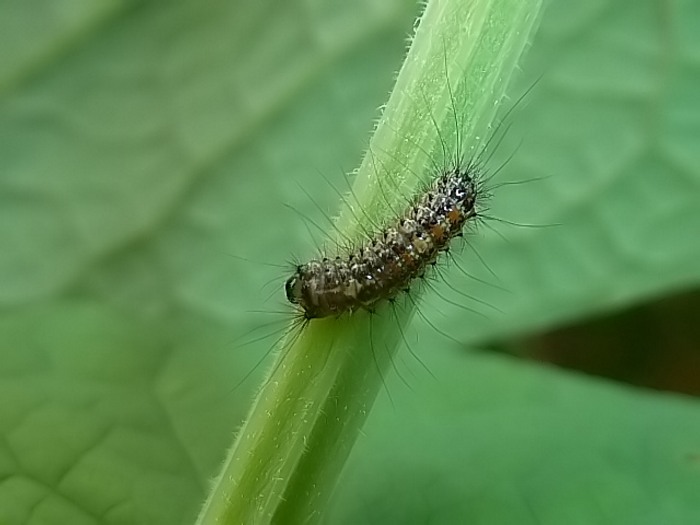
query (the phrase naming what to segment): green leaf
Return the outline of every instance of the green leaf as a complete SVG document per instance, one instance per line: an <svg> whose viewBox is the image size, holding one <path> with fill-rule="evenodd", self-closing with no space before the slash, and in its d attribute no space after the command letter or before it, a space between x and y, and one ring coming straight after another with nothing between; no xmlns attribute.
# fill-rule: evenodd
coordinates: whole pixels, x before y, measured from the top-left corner
<svg viewBox="0 0 700 525"><path fill-rule="evenodd" d="M367 435L358 441L328 523L518 523L522 524L563 523L587 524L694 523L700 520L699 488L700 464L698 441L700 434L700 410L697 401L676 396L630 390L493 355L465 355L437 352L426 357L427 365L440 372L438 384L429 378L411 382L411 392L396 380L388 385L394 395L394 406L379 401L367 424Z"/></svg>
<svg viewBox="0 0 700 525"><path fill-rule="evenodd" d="M344 172L357 167L379 105L385 103L418 7L400 2L227 2L137 3L13 2L0 5L0 400L0 524L119 523L192 523L245 411L257 376L234 388L273 342L240 345L252 328L271 323L263 332L283 329L286 319L253 312L281 310L283 271L226 255L275 264L316 253L299 210L320 224L326 219L298 186L302 184L329 216L339 211L339 196L318 174L345 190ZM513 125L491 162L496 167L517 150L494 182L548 178L495 191L492 215L511 221L559 226L526 229L492 222L508 241L484 227L470 242L509 293L479 284L454 268L446 275L452 285L505 311L502 315L471 304L489 318L474 317L428 293L421 308L441 330L468 343L552 325L617 308L699 284L700 170L697 60L700 11L690 0L672 5L602 1L576 4L552 1L510 94L513 102L541 75L542 79L509 118ZM444 513L444 521L626 523L692 523L698 520L697 401L638 391L490 357L448 356L451 346L417 318L409 342L438 379L433 382L403 349L396 365L416 392L407 394L396 380L387 384L395 409L381 399L364 430L368 437L352 454L346 483L337 488L333 518L345 522L409 510L411 517ZM456 261L476 277L494 280L469 248ZM407 481L407 471L423 485Z"/></svg>

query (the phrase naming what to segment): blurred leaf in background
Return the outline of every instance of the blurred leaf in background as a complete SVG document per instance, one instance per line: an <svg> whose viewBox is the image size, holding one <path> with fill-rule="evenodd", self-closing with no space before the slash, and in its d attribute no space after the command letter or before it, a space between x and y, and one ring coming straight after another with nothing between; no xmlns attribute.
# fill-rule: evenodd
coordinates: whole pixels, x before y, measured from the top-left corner
<svg viewBox="0 0 700 525"><path fill-rule="evenodd" d="M307 188L323 211L333 215L348 173L358 163L379 107L386 99L420 6L398 0L382 2L79 2L37 1L0 4L0 500L0 524L191 523L248 404L261 371L235 388L270 346L270 339L243 347L239 341L258 326L281 330L287 317L256 313L281 309L284 272L268 265L313 254L314 245L299 211L322 223L324 215L299 187ZM544 179L497 190L491 214L512 222L561 225L549 228L520 228L492 222L503 236L483 228L458 260L478 278L494 282L481 257L508 292L448 270L449 284L503 310L482 318L427 294L421 310L442 330L472 347L611 312L657 297L697 287L700 280L700 98L700 5L690 0L670 4L601 0L575 5L553 0L510 93L512 103L542 74L542 79L512 117L513 126L491 161L496 167L517 150L496 181ZM539 366L499 354L461 351L418 319L408 342L436 377L432 379L405 350L395 366L410 389L395 375L386 384L394 402L380 398L351 459L328 518L331 522L630 523L700 523L700 403L689 397L641 390Z"/></svg>

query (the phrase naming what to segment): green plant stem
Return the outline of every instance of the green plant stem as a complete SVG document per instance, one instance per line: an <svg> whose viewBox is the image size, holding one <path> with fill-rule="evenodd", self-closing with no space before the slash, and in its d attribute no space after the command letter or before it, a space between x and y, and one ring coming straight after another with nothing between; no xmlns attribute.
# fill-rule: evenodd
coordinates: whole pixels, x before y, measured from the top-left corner
<svg viewBox="0 0 700 525"><path fill-rule="evenodd" d="M385 308L373 317L364 312L335 319L313 320L303 331L285 341L273 369L258 394L247 420L238 434L198 520L198 525L282 522L313 522L319 519L344 464L389 370L405 326L414 314L413 299L404 297L397 308ZM541 0L431 0L426 8L395 87L370 144L370 148L359 169L353 189L354 210L344 207L337 223L346 237L360 239L363 230L373 230L406 205L406 198L418 192L421 184L433 175L431 159L444 164L442 145L447 146L449 157L457 153L456 146L468 157L480 151L510 76L536 22L541 6Z"/></svg>

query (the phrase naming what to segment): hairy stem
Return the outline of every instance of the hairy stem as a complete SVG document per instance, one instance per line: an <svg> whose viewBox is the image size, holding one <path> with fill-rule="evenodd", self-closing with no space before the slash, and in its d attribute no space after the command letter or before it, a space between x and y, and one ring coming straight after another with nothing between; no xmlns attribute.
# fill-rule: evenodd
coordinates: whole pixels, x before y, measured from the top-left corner
<svg viewBox="0 0 700 525"><path fill-rule="evenodd" d="M335 483L386 376L391 370L392 359L414 310L413 299L404 297L398 307L387 307L374 316L362 312L337 319L314 319L302 332L284 342L277 361L261 389L244 426L239 433L198 520L199 525L282 522L313 522L319 519ZM353 190L353 200L341 212L337 225L344 236L359 239L363 231L372 230L389 219L435 173L434 165L443 165L459 153L468 157L481 151L507 83L535 25L541 6L541 0L431 0L423 15L393 91L357 175Z"/></svg>

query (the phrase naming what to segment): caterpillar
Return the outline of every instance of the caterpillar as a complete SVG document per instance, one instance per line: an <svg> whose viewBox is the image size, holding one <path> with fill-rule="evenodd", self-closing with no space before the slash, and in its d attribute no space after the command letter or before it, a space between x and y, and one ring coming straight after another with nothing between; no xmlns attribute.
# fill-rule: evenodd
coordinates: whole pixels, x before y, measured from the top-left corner
<svg viewBox="0 0 700 525"><path fill-rule="evenodd" d="M434 180L425 192L413 199L402 216L364 242L355 250L329 258L314 259L296 267L296 272L285 282L285 292L288 301L299 308L304 319L308 320L351 313L361 309L372 312L380 302L394 299L399 293L408 291L412 282L425 274L426 270L435 265L441 253L448 251L453 238L461 235L467 222L478 216L477 203L480 196L477 165L470 163L465 166L455 165Z"/></svg>

